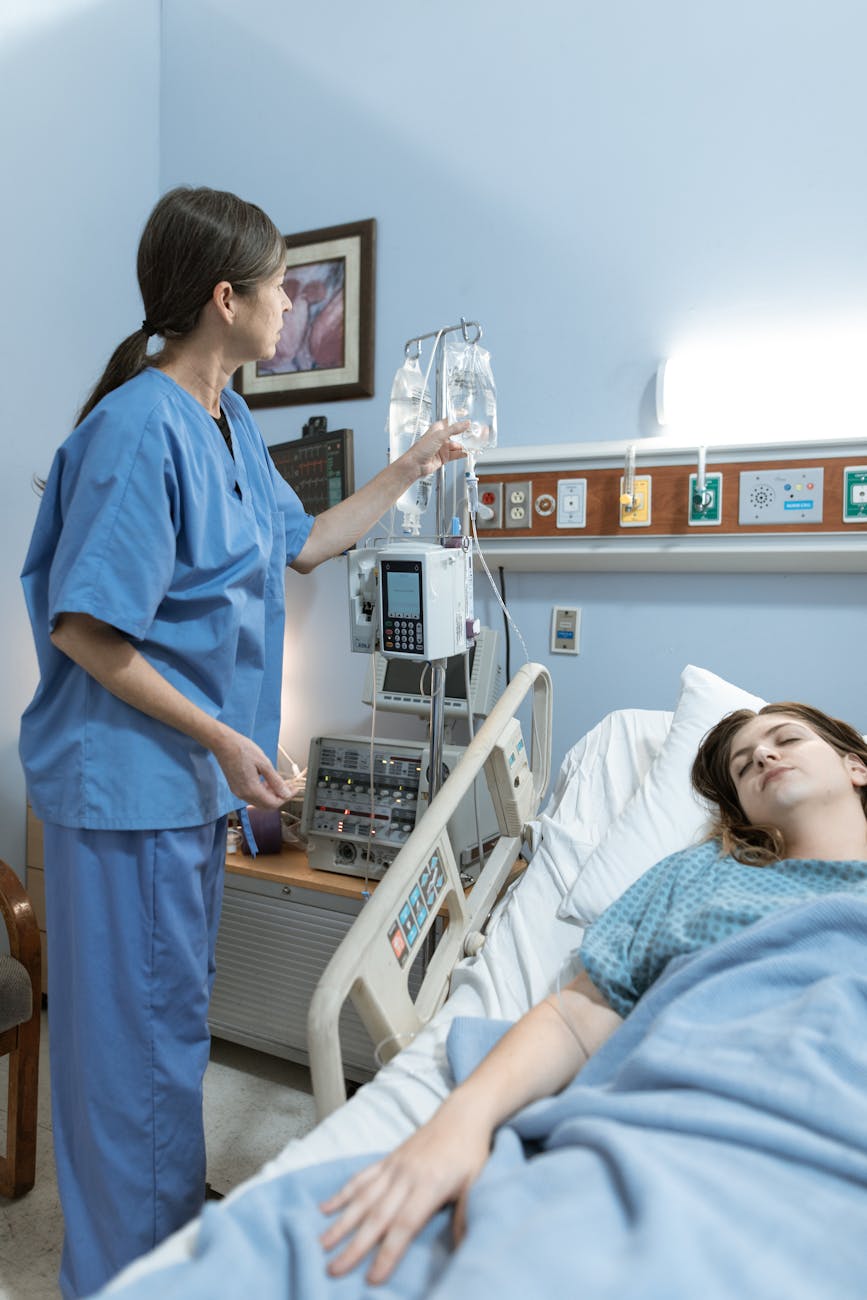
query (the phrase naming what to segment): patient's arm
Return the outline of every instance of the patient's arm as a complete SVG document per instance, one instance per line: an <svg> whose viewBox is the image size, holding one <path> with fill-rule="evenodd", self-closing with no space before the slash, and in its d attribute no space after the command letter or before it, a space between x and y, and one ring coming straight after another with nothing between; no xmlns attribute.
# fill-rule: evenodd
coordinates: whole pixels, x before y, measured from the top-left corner
<svg viewBox="0 0 867 1300"><path fill-rule="evenodd" d="M465 1082L456 1088L427 1123L387 1157L359 1173L321 1208L327 1213L344 1212L322 1237L322 1245L329 1250L351 1234L351 1241L329 1265L331 1275L340 1275L352 1269L375 1245L379 1248L367 1276L371 1284L385 1282L414 1236L440 1207L457 1200L461 1219L465 1195L486 1162L494 1129L526 1104L561 1090L622 1022L583 973L566 988L550 996L523 1016L503 1037Z"/></svg>

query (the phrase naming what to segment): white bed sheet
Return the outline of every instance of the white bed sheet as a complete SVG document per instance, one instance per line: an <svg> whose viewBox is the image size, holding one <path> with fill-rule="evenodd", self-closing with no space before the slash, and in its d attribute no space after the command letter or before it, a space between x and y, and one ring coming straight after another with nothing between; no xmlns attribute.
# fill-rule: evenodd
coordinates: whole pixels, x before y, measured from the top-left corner
<svg viewBox="0 0 867 1300"><path fill-rule="evenodd" d="M607 716L567 753L548 803L530 830L531 864L493 911L482 952L455 967L450 997L431 1023L367 1084L307 1136L293 1140L255 1175L229 1194L238 1197L251 1186L292 1170L344 1156L391 1149L429 1117L450 1088L444 1045L450 1023L457 1015L515 1019L570 976L584 930L573 921L558 918L557 911L588 857L644 779L670 728L671 712L622 709ZM196 1220L121 1273L118 1283L189 1257L197 1230Z"/></svg>

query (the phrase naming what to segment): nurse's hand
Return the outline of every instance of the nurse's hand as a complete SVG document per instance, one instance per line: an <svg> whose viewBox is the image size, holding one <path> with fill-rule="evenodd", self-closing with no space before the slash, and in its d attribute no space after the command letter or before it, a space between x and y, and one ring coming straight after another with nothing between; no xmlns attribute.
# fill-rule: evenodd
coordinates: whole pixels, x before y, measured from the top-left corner
<svg viewBox="0 0 867 1300"><path fill-rule="evenodd" d="M452 437L458 437L469 428L470 422L466 421L450 424L443 419L431 425L425 434L400 458L412 464L417 478L423 478L433 473L452 460L465 457L466 452L462 444L451 441Z"/></svg>
<svg viewBox="0 0 867 1300"><path fill-rule="evenodd" d="M275 769L265 753L252 740L225 726L211 748L225 776L231 792L253 806L265 809L277 809L291 796L292 790Z"/></svg>

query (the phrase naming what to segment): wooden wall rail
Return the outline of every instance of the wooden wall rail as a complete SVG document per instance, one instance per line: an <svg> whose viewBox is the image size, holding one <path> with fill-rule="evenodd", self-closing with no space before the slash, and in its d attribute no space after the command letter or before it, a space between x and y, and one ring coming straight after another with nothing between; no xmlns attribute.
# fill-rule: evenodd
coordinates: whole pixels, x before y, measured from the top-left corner
<svg viewBox="0 0 867 1300"><path fill-rule="evenodd" d="M620 527L619 495L623 466L587 469L578 460L572 469L513 470L478 474L480 500L487 484L503 484L507 494L509 483L532 483L532 527L519 529L485 527L479 530L480 541L495 538L515 541L544 538L557 538L689 536L696 544L722 536L778 535L806 537L816 533L867 534L867 520L843 524L843 469L847 466L864 464L866 458L855 451L848 456L798 458L796 450L787 460L729 461L708 460L707 472L723 474L721 523L717 526L691 526L688 521L689 481L696 468L695 459L681 465L653 465L641 461L636 468L636 477L651 477L651 524L643 527ZM740 473L767 470L777 473L786 466L824 469L823 521L819 524L799 525L766 524L740 525L738 521ZM535 507L540 496L547 494L557 500L557 481L579 477L587 480L586 526L582 528L557 528L555 512L547 516L540 515Z"/></svg>

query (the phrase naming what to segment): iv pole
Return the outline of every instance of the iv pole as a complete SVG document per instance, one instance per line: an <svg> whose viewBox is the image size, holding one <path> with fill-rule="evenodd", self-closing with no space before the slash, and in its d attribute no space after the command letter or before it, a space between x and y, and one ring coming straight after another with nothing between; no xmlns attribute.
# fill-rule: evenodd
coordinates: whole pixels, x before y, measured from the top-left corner
<svg viewBox="0 0 867 1300"><path fill-rule="evenodd" d="M436 659L430 663L431 687L429 786L429 799L432 800L442 785L446 659ZM434 421L446 418L446 382L443 339L450 333L461 331L466 343L476 343L482 338L482 329L479 323L462 318L459 324L417 336L407 341L404 349L407 359L419 359L422 340L433 338L436 355ZM435 500L436 520L436 535L440 545L445 545L448 537L446 525L446 468L443 464L437 472ZM470 330L476 331L472 336Z"/></svg>

